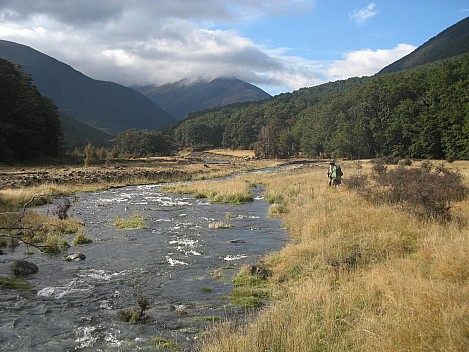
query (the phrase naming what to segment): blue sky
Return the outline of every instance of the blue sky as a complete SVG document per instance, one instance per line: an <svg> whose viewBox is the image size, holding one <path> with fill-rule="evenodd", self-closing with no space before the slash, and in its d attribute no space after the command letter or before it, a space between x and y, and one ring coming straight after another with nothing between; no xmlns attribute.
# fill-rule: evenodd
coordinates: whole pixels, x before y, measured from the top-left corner
<svg viewBox="0 0 469 352"><path fill-rule="evenodd" d="M410 52L448 27L469 16L469 0L379 0L371 1L349 0L145 0L61 0L0 0L0 38L27 45L66 63L93 78L114 81L125 85L142 84L159 85L187 78L215 78L221 76L233 76L256 85L273 95L348 77L371 75Z"/></svg>

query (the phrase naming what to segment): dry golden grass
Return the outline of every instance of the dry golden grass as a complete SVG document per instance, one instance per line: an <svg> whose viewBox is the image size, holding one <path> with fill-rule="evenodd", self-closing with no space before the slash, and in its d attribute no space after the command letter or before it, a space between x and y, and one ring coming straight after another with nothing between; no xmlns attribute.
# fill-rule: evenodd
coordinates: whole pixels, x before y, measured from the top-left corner
<svg viewBox="0 0 469 352"><path fill-rule="evenodd" d="M222 155L226 155L231 156L243 158L254 158L255 156L254 151L252 150L241 150L221 149L215 149L207 151L210 153Z"/></svg>
<svg viewBox="0 0 469 352"><path fill-rule="evenodd" d="M264 259L273 273L270 282L275 292L283 292L277 300L242 326L228 322L215 328L210 337L199 344L202 351L389 351L467 351L469 344L469 249L468 212L461 212L468 207L468 200L456 205L455 210L463 219L457 222L447 223L424 221L389 205L373 205L344 188L334 191L327 188L326 165L320 165L290 172L282 172L266 177L257 176L252 182L264 182L272 199L285 204L284 223L295 242L288 245L281 251ZM356 172L369 172L371 165L362 162L362 168L354 170L358 165L352 162L343 164L346 177ZM448 166L458 168L466 176L469 163L459 162Z"/></svg>

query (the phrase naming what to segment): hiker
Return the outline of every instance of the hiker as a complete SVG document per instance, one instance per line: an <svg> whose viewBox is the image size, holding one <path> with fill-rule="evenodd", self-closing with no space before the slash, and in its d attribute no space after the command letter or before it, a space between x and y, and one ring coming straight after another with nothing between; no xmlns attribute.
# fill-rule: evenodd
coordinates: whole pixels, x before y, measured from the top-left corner
<svg viewBox="0 0 469 352"><path fill-rule="evenodd" d="M333 160L331 161L330 162L328 172L327 172L329 180L329 187L335 187L337 188L341 183L341 178L343 175L343 173L339 164L336 164Z"/></svg>

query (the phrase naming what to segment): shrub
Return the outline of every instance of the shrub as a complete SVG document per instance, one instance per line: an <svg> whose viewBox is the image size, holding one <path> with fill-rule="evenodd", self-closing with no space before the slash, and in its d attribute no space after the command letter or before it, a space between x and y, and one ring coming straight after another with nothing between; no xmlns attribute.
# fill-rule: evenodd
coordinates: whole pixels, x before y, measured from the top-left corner
<svg viewBox="0 0 469 352"><path fill-rule="evenodd" d="M425 168L417 169L416 168L410 169L400 167L390 171L386 174L376 178L379 186L383 186L380 192L376 192L372 195L375 199L380 198L385 201L401 204L411 211L428 218L450 219L450 211L452 202L464 200L467 195L467 189L463 186L461 173L449 170L443 167L438 168L432 172L426 164Z"/></svg>
<svg viewBox="0 0 469 352"><path fill-rule="evenodd" d="M98 156L96 150L96 148L90 143L89 143L85 146L84 153L85 154L84 161L84 166L87 167L89 166L98 164Z"/></svg>
<svg viewBox="0 0 469 352"><path fill-rule="evenodd" d="M71 206L71 203L69 199L68 198L64 198L61 203L58 204L56 209L54 212L54 213L60 220L64 220L68 218L68 212Z"/></svg>
<svg viewBox="0 0 469 352"><path fill-rule="evenodd" d="M149 307L149 301L144 297L140 291L137 291L137 295L136 299L138 307L136 306L120 309L117 313L118 318L123 322L134 323L145 320L146 316L146 311Z"/></svg>
<svg viewBox="0 0 469 352"><path fill-rule="evenodd" d="M380 175L386 174L387 170L387 167L385 161L382 159L376 159L373 163L373 165L372 170L375 174Z"/></svg>
<svg viewBox="0 0 469 352"><path fill-rule="evenodd" d="M403 159L399 160L398 165L403 166L411 166L412 164L412 159L408 158Z"/></svg>
<svg viewBox="0 0 469 352"><path fill-rule="evenodd" d="M365 174L354 174L356 175L349 176L345 182L344 183L345 186L350 189L358 191L364 191L367 186L368 176Z"/></svg>
<svg viewBox="0 0 469 352"><path fill-rule="evenodd" d="M421 171L425 173L430 173L432 171L433 167L433 165L431 161L426 160L422 162L421 167Z"/></svg>

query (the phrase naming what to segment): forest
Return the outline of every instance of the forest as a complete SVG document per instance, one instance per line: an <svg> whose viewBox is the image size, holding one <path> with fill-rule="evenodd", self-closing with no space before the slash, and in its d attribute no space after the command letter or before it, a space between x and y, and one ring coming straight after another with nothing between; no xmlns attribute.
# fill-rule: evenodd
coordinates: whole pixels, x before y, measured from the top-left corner
<svg viewBox="0 0 469 352"><path fill-rule="evenodd" d="M188 118L167 129L180 147L205 148L219 147L235 149L254 149L258 157L289 157L295 155L344 157L354 159L393 155L398 157L464 159L469 158L469 53L407 70L361 78L354 78L325 84L280 95L259 103L237 104L191 114Z"/></svg>
<svg viewBox="0 0 469 352"><path fill-rule="evenodd" d="M20 67L5 60L0 59L0 162L24 161L50 157L57 157L61 152L63 147L62 143L63 139L60 116L57 108L53 101L41 95L33 84L31 77L23 72Z"/></svg>
<svg viewBox="0 0 469 352"><path fill-rule="evenodd" d="M179 149L188 148L203 150L209 148L252 149L259 158L284 158L301 155L311 157L338 157L354 159L390 156L398 158L431 158L453 160L469 158L469 53L403 71L338 81L279 95L258 103L241 103L190 114L188 118L162 131L129 129L118 134L112 141L113 154L128 157L167 155ZM21 162L56 157L64 151L61 119L57 108L53 101L41 95L33 84L31 77L24 73L18 65L0 60L0 162Z"/></svg>

